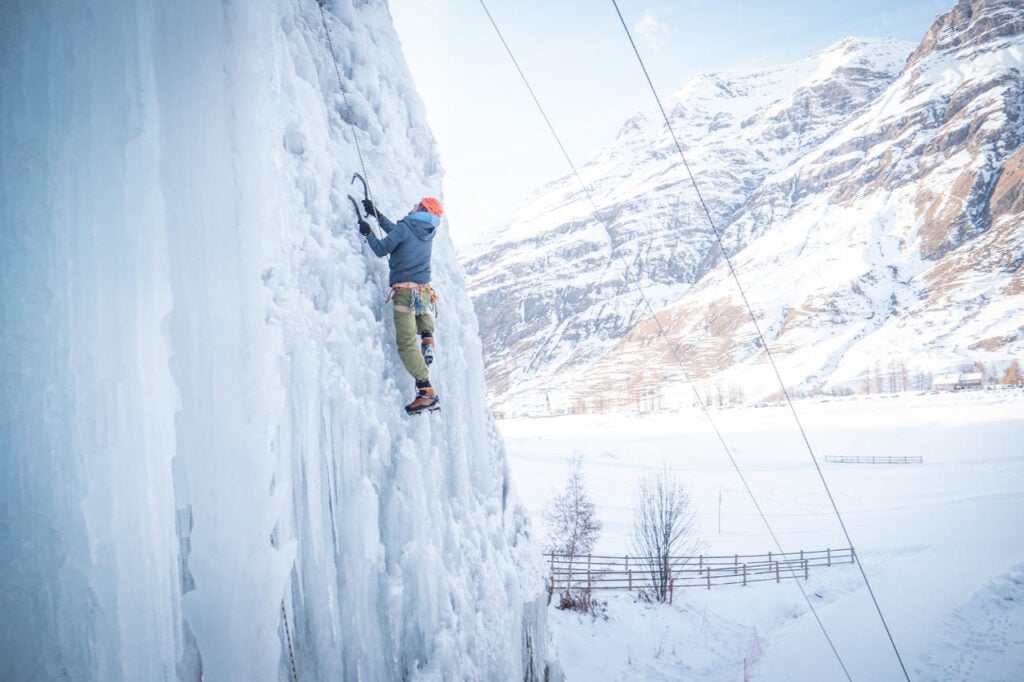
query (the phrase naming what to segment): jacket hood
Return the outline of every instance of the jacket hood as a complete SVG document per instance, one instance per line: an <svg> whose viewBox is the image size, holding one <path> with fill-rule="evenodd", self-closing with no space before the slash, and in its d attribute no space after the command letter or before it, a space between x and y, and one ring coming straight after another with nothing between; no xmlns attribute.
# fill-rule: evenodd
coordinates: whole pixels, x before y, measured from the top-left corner
<svg viewBox="0 0 1024 682"><path fill-rule="evenodd" d="M440 221L440 219L430 213L421 211L409 214L404 220L410 231L418 238L424 241L429 241L433 239Z"/></svg>

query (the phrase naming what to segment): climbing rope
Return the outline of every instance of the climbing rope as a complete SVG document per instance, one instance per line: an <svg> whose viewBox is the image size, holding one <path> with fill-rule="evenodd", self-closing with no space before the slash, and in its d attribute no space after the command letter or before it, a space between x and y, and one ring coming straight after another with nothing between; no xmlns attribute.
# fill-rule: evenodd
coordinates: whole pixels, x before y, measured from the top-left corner
<svg viewBox="0 0 1024 682"><path fill-rule="evenodd" d="M616 247L609 225L601 216L591 193L584 182L561 140L489 10L484 0L479 0L482 7L543 118L590 204L593 216L608 235L612 250L622 262L628 280L635 286L658 329L658 335L668 346L687 383L692 389L698 405L706 416L718 441L727 455L777 549L784 554L781 544L740 467L695 385L690 379L684 363L678 352L678 347L670 342L665 329L638 279L634 275L624 256ZM848 680L852 679L829 634L802 584L794 579L821 631ZM788 569L796 575L794 567Z"/></svg>
<svg viewBox="0 0 1024 682"><path fill-rule="evenodd" d="M735 282L741 297L784 395L798 429L827 495L836 517L849 546L854 548L854 545L817 458L764 335L762 331L723 241L721 234L712 217L709 209L703 197L663 105L616 0L611 0L668 129L701 205L714 234L730 273ZM854 553L855 559L866 587L904 675L909 682L910 676L858 555Z"/></svg>
<svg viewBox="0 0 1024 682"><path fill-rule="evenodd" d="M292 677L293 682L298 682L298 676L294 653L291 633L284 599L281 600L281 609L286 637L291 669Z"/></svg>
<svg viewBox="0 0 1024 682"><path fill-rule="evenodd" d="M347 117L352 133L364 181L367 198L372 202L373 198L369 183L364 159L358 137L358 131L354 122L354 111L351 105L344 86L339 64L336 58L330 31L326 16L325 7L327 0L317 0L328 47L328 51L333 62L338 83L346 109Z"/></svg>

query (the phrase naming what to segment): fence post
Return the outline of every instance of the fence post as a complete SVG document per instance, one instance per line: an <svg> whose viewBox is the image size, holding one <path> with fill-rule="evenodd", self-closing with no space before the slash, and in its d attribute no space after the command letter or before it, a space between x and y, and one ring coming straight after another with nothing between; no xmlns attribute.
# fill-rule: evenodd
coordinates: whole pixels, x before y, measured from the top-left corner
<svg viewBox="0 0 1024 682"><path fill-rule="evenodd" d="M738 554L734 554L734 575L738 573Z"/></svg>
<svg viewBox="0 0 1024 682"><path fill-rule="evenodd" d="M674 579L673 577L670 581L670 605L674 604L673 603L674 593Z"/></svg>
<svg viewBox="0 0 1024 682"><path fill-rule="evenodd" d="M743 565L743 586L747 586L747 567L745 562Z"/></svg>
<svg viewBox="0 0 1024 682"><path fill-rule="evenodd" d="M830 568L831 564L831 552L830 548L827 548L827 564Z"/></svg>
<svg viewBox="0 0 1024 682"><path fill-rule="evenodd" d="M775 561L775 570L777 583L781 582L780 581L779 561Z"/></svg>
<svg viewBox="0 0 1024 682"><path fill-rule="evenodd" d="M633 577L632 574L632 570L628 570L628 588L631 592L632 588Z"/></svg>
<svg viewBox="0 0 1024 682"><path fill-rule="evenodd" d="M592 578L591 571L592 559L592 555L588 554L587 579L588 591L592 591Z"/></svg>
<svg viewBox="0 0 1024 682"><path fill-rule="evenodd" d="M805 576L805 581L808 579L809 575L809 570L808 563L806 559L803 560L803 561Z"/></svg>
<svg viewBox="0 0 1024 682"><path fill-rule="evenodd" d="M770 550L768 553L768 560L769 566L772 562L772 553Z"/></svg>
<svg viewBox="0 0 1024 682"><path fill-rule="evenodd" d="M664 595L664 591L666 587L666 580L667 582L667 586L669 590L670 604L672 603L672 596L673 580L669 570L669 559L667 554L663 557L662 566L662 573L659 582L661 586L661 598L663 601Z"/></svg>
<svg viewBox="0 0 1024 682"><path fill-rule="evenodd" d="M711 588L711 569L712 568L708 567L707 572L707 589L710 590Z"/></svg>
<svg viewBox="0 0 1024 682"><path fill-rule="evenodd" d="M699 569L703 569L703 555L699 555Z"/></svg>
<svg viewBox="0 0 1024 682"><path fill-rule="evenodd" d="M851 546L850 551L850 556L851 558L850 563L854 563L855 561L854 550Z"/></svg>

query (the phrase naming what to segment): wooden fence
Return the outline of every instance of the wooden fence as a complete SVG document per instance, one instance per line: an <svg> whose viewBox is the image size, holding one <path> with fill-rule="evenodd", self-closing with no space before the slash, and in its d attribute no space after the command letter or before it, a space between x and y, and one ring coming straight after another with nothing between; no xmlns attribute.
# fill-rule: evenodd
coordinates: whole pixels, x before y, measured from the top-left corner
<svg viewBox="0 0 1024 682"><path fill-rule="evenodd" d="M923 463L923 457L918 456L914 457L870 456L825 456L826 462L841 463L857 463L880 464L902 464Z"/></svg>
<svg viewBox="0 0 1024 682"><path fill-rule="evenodd" d="M550 587L553 592L564 592L576 590L636 590L654 587L662 580L662 576L669 576L674 588L687 587L705 587L709 589L714 585L740 585L793 578L807 579L811 568L853 563L855 554L852 548L748 555L669 557L664 562L665 570L661 570L662 560L626 556L606 556L588 555L571 558L566 555L548 554L550 573Z"/></svg>

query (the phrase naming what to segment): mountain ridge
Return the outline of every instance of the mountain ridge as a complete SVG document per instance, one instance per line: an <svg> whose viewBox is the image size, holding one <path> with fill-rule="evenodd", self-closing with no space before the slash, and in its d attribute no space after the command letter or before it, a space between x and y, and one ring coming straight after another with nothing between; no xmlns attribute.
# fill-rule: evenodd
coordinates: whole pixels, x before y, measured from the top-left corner
<svg viewBox="0 0 1024 682"><path fill-rule="evenodd" d="M630 273L638 278L674 345L689 349L694 376L735 385L749 397L767 396L779 389L763 372L764 353L722 262L722 249L741 261L740 276L756 277L760 286L779 277L763 275L784 264L799 285L781 280L754 308L773 351L784 357L788 376L798 390L846 390L871 363L853 370L859 351L892 334L890 321L924 314L917 301L961 305L948 299L950 274L995 259L1014 283L1019 277L1020 238L1012 218L1021 214L1021 29L991 29L993 15L1012 28L1024 12L1004 0L963 3L938 18L920 45L885 39L844 39L802 61L805 78L779 92L758 91L753 113L737 118L733 94L743 89L744 74L697 77L669 99L672 120L722 238L721 245L708 227L661 121L642 111L625 123L614 142L580 167L616 244L614 253L603 230L572 190L571 176L552 183L511 219L490 250L471 260L467 268L484 338L491 398L502 403L510 396L526 411L547 411L550 393L561 410L618 386L654 385L681 372L649 343L654 323L629 281ZM969 361L968 341L946 346L938 338L929 348L907 338L900 343L923 369ZM997 363L1020 352L1019 332L1007 327L991 337L1010 339L982 356ZM965 260L944 259L996 226L983 251L964 250ZM817 358L800 362L789 349L809 345ZM647 368L653 376L645 378L617 366L628 361ZM996 297L1018 309L1012 284ZM816 285L805 261L822 270L826 284ZM806 62L816 59L827 68L822 78ZM692 94L702 89L714 95L708 101ZM783 335L800 343L781 343Z"/></svg>

